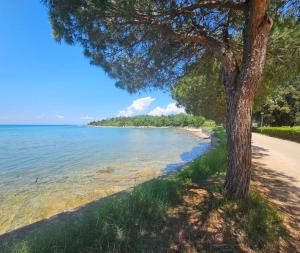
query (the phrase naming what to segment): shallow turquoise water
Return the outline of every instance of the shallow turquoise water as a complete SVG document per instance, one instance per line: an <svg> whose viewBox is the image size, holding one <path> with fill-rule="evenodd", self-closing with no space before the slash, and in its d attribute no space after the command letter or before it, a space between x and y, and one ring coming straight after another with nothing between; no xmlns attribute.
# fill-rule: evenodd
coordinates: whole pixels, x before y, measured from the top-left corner
<svg viewBox="0 0 300 253"><path fill-rule="evenodd" d="M203 152L210 144L206 141L202 141L186 131L171 129L111 128L93 128L74 126L0 126L0 234L45 218L62 211L68 210L116 191L122 190L173 169L193 159Z"/></svg>

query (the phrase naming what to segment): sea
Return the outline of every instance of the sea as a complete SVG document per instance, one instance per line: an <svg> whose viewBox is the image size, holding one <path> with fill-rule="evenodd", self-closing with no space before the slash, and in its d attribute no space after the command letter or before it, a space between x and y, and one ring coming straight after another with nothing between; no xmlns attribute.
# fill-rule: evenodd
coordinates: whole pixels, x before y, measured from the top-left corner
<svg viewBox="0 0 300 253"><path fill-rule="evenodd" d="M23 125L0 125L0 235L41 220L46 219L56 214L74 209L117 192L128 189L145 181L177 169L204 153L210 145L210 141L201 139L189 132L184 130L169 128L94 128L85 126Z"/></svg>

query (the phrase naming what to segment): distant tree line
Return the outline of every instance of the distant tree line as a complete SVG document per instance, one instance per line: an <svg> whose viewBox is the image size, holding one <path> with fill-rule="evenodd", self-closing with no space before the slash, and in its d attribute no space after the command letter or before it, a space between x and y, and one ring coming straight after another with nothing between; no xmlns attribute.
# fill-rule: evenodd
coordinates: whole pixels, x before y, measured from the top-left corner
<svg viewBox="0 0 300 253"><path fill-rule="evenodd" d="M193 127L199 127L205 124L215 124L211 121L207 121L204 117L200 116L194 116L186 114L176 114L178 115L158 116L142 115L131 117L116 117L102 120L90 122L89 125L94 126L113 126L117 127L134 126L138 127L140 126L151 127L149 126L160 127L184 127L188 126Z"/></svg>

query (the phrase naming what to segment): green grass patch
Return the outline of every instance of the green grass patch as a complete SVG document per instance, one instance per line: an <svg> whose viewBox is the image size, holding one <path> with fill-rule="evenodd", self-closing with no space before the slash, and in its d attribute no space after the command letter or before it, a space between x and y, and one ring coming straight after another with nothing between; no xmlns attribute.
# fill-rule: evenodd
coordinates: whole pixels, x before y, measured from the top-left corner
<svg viewBox="0 0 300 253"><path fill-rule="evenodd" d="M226 135L225 131L221 128L215 128L214 133L215 138L219 141L216 147L200 158L193 161L189 167L177 173L177 178L182 181L186 183L192 182L195 183L199 183L204 181L214 176L218 176L224 174L226 170L227 166L227 158L226 139Z"/></svg>
<svg viewBox="0 0 300 253"><path fill-rule="evenodd" d="M193 183L200 183L214 176L218 176L225 172L226 168L227 154L225 149L221 147L217 147L205 155L191 163L189 167L181 171L177 174L177 178L182 181L186 183L192 182Z"/></svg>
<svg viewBox="0 0 300 253"><path fill-rule="evenodd" d="M215 208L220 208L224 211L226 222L231 224L233 220L244 234L248 245L253 249L259 252L278 252L280 238L284 237L286 233L283 224L283 219L279 211L266 200L259 192L252 190L251 189L246 198L242 200L228 199L224 198L213 200L216 202L210 205Z"/></svg>
<svg viewBox="0 0 300 253"><path fill-rule="evenodd" d="M296 142L300 142L300 126L290 127L286 126L282 126L284 127L263 127L255 128L254 131L260 133L273 137L294 141Z"/></svg>

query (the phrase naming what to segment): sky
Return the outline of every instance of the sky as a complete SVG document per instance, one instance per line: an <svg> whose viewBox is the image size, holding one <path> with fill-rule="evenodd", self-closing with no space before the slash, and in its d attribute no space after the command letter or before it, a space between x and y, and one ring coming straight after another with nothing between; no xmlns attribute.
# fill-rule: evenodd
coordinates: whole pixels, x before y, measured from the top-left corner
<svg viewBox="0 0 300 253"><path fill-rule="evenodd" d="M184 112L183 108L178 108L168 93L160 90L150 91L131 95L124 90L119 89L114 86L114 81L99 67L90 65L88 59L83 56L83 50L79 45L71 46L64 43L57 43L53 38L46 8L39 0L1 0L0 13L0 124L85 124L92 120L97 120L110 117L121 116L131 116L141 114L159 115Z"/></svg>

